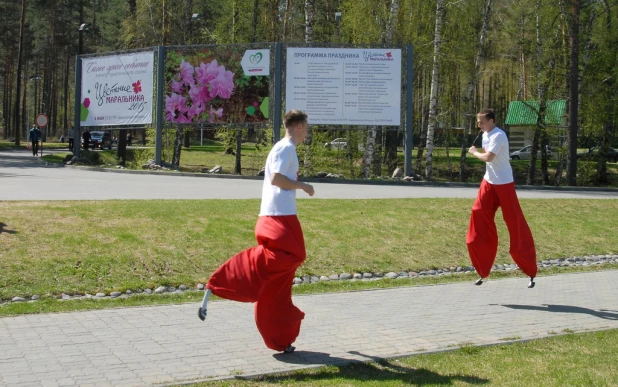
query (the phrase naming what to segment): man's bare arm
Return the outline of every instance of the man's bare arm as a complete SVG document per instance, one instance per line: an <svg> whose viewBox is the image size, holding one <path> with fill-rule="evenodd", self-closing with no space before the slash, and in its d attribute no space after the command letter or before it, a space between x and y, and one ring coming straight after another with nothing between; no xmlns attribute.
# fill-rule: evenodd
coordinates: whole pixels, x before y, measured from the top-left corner
<svg viewBox="0 0 618 387"><path fill-rule="evenodd" d="M300 189L306 192L309 196L313 196L314 192L313 186L309 184L291 179L284 175L279 173L272 173L270 177L271 184L285 190Z"/></svg>
<svg viewBox="0 0 618 387"><path fill-rule="evenodd" d="M470 153L478 159L485 162L491 162L496 156L497 155L491 152L487 152L483 153L479 152L475 146L471 146L473 147L470 147L468 152Z"/></svg>

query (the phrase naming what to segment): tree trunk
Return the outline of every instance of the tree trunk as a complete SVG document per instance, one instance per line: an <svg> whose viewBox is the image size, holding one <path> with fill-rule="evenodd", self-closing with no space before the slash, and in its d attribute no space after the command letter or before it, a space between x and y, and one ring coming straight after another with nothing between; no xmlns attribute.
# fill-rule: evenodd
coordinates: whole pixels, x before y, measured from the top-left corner
<svg viewBox="0 0 618 387"><path fill-rule="evenodd" d="M70 47L67 47L66 59L65 68L63 91L64 96L63 105L63 135L68 135L69 126L68 111L69 89L70 62Z"/></svg>
<svg viewBox="0 0 618 387"><path fill-rule="evenodd" d="M469 145L466 140L467 138L466 133L470 136L473 132L472 128L476 126L476 122L474 119L479 108L476 106L477 98L477 89L480 70L481 65L485 56L485 44L487 36L488 25L492 7L492 0L487 0L484 10L483 24L480 32L479 45L475 59L475 65L473 77L468 87L467 106L467 113L466 111L464 130L461 136L460 170L459 179L462 183L466 180L465 173L465 161L468 153L467 148ZM473 117L472 125L470 127L466 128L469 124L468 117Z"/></svg>
<svg viewBox="0 0 618 387"><path fill-rule="evenodd" d="M576 179L577 175L577 161L576 156L577 152L578 112L578 106L579 92L578 88L579 74L579 21L581 6L581 0L570 0L571 8L570 29L569 33L570 37L570 54L569 77L569 125L567 135L567 184L574 187L577 183Z"/></svg>
<svg viewBox="0 0 618 387"><path fill-rule="evenodd" d="M420 107L419 144L417 152L415 170L417 174L421 175L422 166L422 162L424 150L426 139L426 133L425 126L428 113L426 102L426 93L427 80L425 68L423 68L422 73L421 79L422 84L422 88L420 97L421 101Z"/></svg>
<svg viewBox="0 0 618 387"><path fill-rule="evenodd" d="M20 123L20 105L22 65L23 65L24 49L24 36L25 22L27 7L27 0L22 0L20 28L19 38L17 68L17 80L15 104L14 108L15 138L15 145L20 146L20 136L21 132Z"/></svg>
<svg viewBox="0 0 618 387"><path fill-rule="evenodd" d="M528 185L535 185L537 154L542 131L545 131L545 113L546 109L545 88L543 77L542 54L542 44L540 22L540 8L541 4L540 0L537 0L536 5L537 10L536 19L536 35L537 53L536 68L538 81L537 92L539 103L539 109L537 112L537 118L536 127L534 133L533 142L531 148L531 156L529 162L526 183Z"/></svg>
<svg viewBox="0 0 618 387"><path fill-rule="evenodd" d="M178 125L176 129L176 133L175 137L173 157L172 160L172 164L177 167L179 168L180 166L180 162L181 152L183 140L183 133L184 131L182 126Z"/></svg>
<svg viewBox="0 0 618 387"><path fill-rule="evenodd" d="M398 131L392 128L386 132L386 154L385 161L387 165L388 175L391 176L397 167L397 157L398 135ZM399 0L391 0L391 8L387 27L383 39L385 45L391 45L393 42L393 37L397 23L399 8Z"/></svg>
<svg viewBox="0 0 618 387"><path fill-rule="evenodd" d="M236 133L236 150L235 165L235 169L234 173L238 175L242 175L241 168L241 160L240 156L241 152L242 136L242 131L240 128Z"/></svg>
<svg viewBox="0 0 618 387"><path fill-rule="evenodd" d="M365 150L365 156L363 160L364 161L363 166L363 172L362 174L365 179L369 178L371 175L371 171L372 159L375 149L376 136L377 132L376 127L372 127L368 133L366 145Z"/></svg>
<svg viewBox="0 0 618 387"><path fill-rule="evenodd" d="M137 2L137 0L127 0L129 11L131 18L134 18L136 14Z"/></svg>
<svg viewBox="0 0 618 387"><path fill-rule="evenodd" d="M125 131L123 130L119 130L119 131L116 156L117 160L117 164L120 165L124 166L126 165L127 145L127 136Z"/></svg>
<svg viewBox="0 0 618 387"><path fill-rule="evenodd" d="M305 0L305 43L313 43L313 27L315 15L315 7L314 0ZM313 142L312 129L308 128L305 140L305 152L303 166L304 164L304 174L307 176L313 176L314 172L312 162L313 155L312 154L312 146Z"/></svg>
<svg viewBox="0 0 618 387"><path fill-rule="evenodd" d="M432 162L433 158L434 136L437 120L437 97L439 82L439 68L440 56L441 38L442 20L444 13L444 9L443 0L437 0L436 13L435 33L434 36L434 48L433 65L429 107L429 120L427 132L426 149L427 147L426 164L426 179L431 181L433 173L433 167Z"/></svg>

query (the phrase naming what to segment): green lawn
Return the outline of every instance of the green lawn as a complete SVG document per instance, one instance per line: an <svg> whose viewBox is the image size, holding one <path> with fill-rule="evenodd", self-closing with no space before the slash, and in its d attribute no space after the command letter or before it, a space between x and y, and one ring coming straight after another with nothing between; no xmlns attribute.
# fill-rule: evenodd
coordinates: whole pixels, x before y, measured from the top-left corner
<svg viewBox="0 0 618 387"><path fill-rule="evenodd" d="M62 292L89 292L152 288L161 285L193 285L206 281L214 269L235 253L255 244L253 231L259 207L259 200L193 200L142 201L112 201L0 202L0 221L3 225L0 240L0 298L5 300L17 295L56 295ZM326 275L345 272L381 272L438 268L470 264L465 244L465 237L472 199L316 200L300 199L297 205L305 234L308 257L298 274ZM618 228L618 200L522 200L522 206L534 234L539 260L578 255L617 253L618 247L615 242ZM511 263L508 253L508 235L499 213L497 219L500 241L497 263Z"/></svg>
<svg viewBox="0 0 618 387"><path fill-rule="evenodd" d="M545 387L580 386L618 386L618 330L607 331L575 334L563 334L558 336L521 343L484 347L474 347L463 343L459 349L443 353L425 354L399 359L383 360L367 358L370 362L339 366L328 366L263 377L251 380L238 379L194 384L193 387L301 386L315 387L322 386L377 386L381 387L402 386L465 386L476 385L499 386L541 386ZM234 373L242 378L242 369Z"/></svg>

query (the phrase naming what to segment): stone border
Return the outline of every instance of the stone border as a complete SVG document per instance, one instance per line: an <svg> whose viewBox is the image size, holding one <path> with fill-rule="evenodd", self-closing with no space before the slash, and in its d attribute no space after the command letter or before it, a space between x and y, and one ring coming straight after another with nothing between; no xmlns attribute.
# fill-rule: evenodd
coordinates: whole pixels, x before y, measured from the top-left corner
<svg viewBox="0 0 618 387"><path fill-rule="evenodd" d="M317 276L303 276L294 278L294 286L305 284L343 280L356 281L376 281L384 278L393 279L407 279L425 277L433 277L449 275L457 275L476 271L472 266L458 266L446 268L422 270L418 272L413 271L364 273L346 273ZM63 292L57 299L64 300L89 299L104 299L127 298L137 294L162 294L183 293L187 291L204 291L205 284L199 283L194 289L190 289L184 283L177 287L171 286L160 286L155 289L139 289L135 291L127 290L123 293L118 291L106 293L102 292L94 294L68 294ZM536 263L539 268L560 267L582 267L604 264L618 264L618 254L582 256L544 260ZM491 271L515 271L520 269L516 264L494 264ZM34 295L28 299L24 297L16 296L9 301L0 304L24 302L35 302L40 299L40 295Z"/></svg>

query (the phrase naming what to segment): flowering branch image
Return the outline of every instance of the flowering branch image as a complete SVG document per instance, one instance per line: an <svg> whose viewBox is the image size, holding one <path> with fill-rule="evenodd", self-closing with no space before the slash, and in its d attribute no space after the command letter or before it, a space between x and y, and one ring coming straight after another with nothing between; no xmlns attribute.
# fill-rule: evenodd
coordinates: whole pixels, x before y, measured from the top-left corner
<svg viewBox="0 0 618 387"><path fill-rule="evenodd" d="M200 62L198 66L194 66L183 59L180 65L180 71L173 76L171 82L171 94L166 96L166 120L175 123L201 123L206 122L213 123L224 114L223 107L216 108L217 99L222 100L230 99L234 91L234 73L226 69L224 65L219 65L216 59L208 63Z"/></svg>

